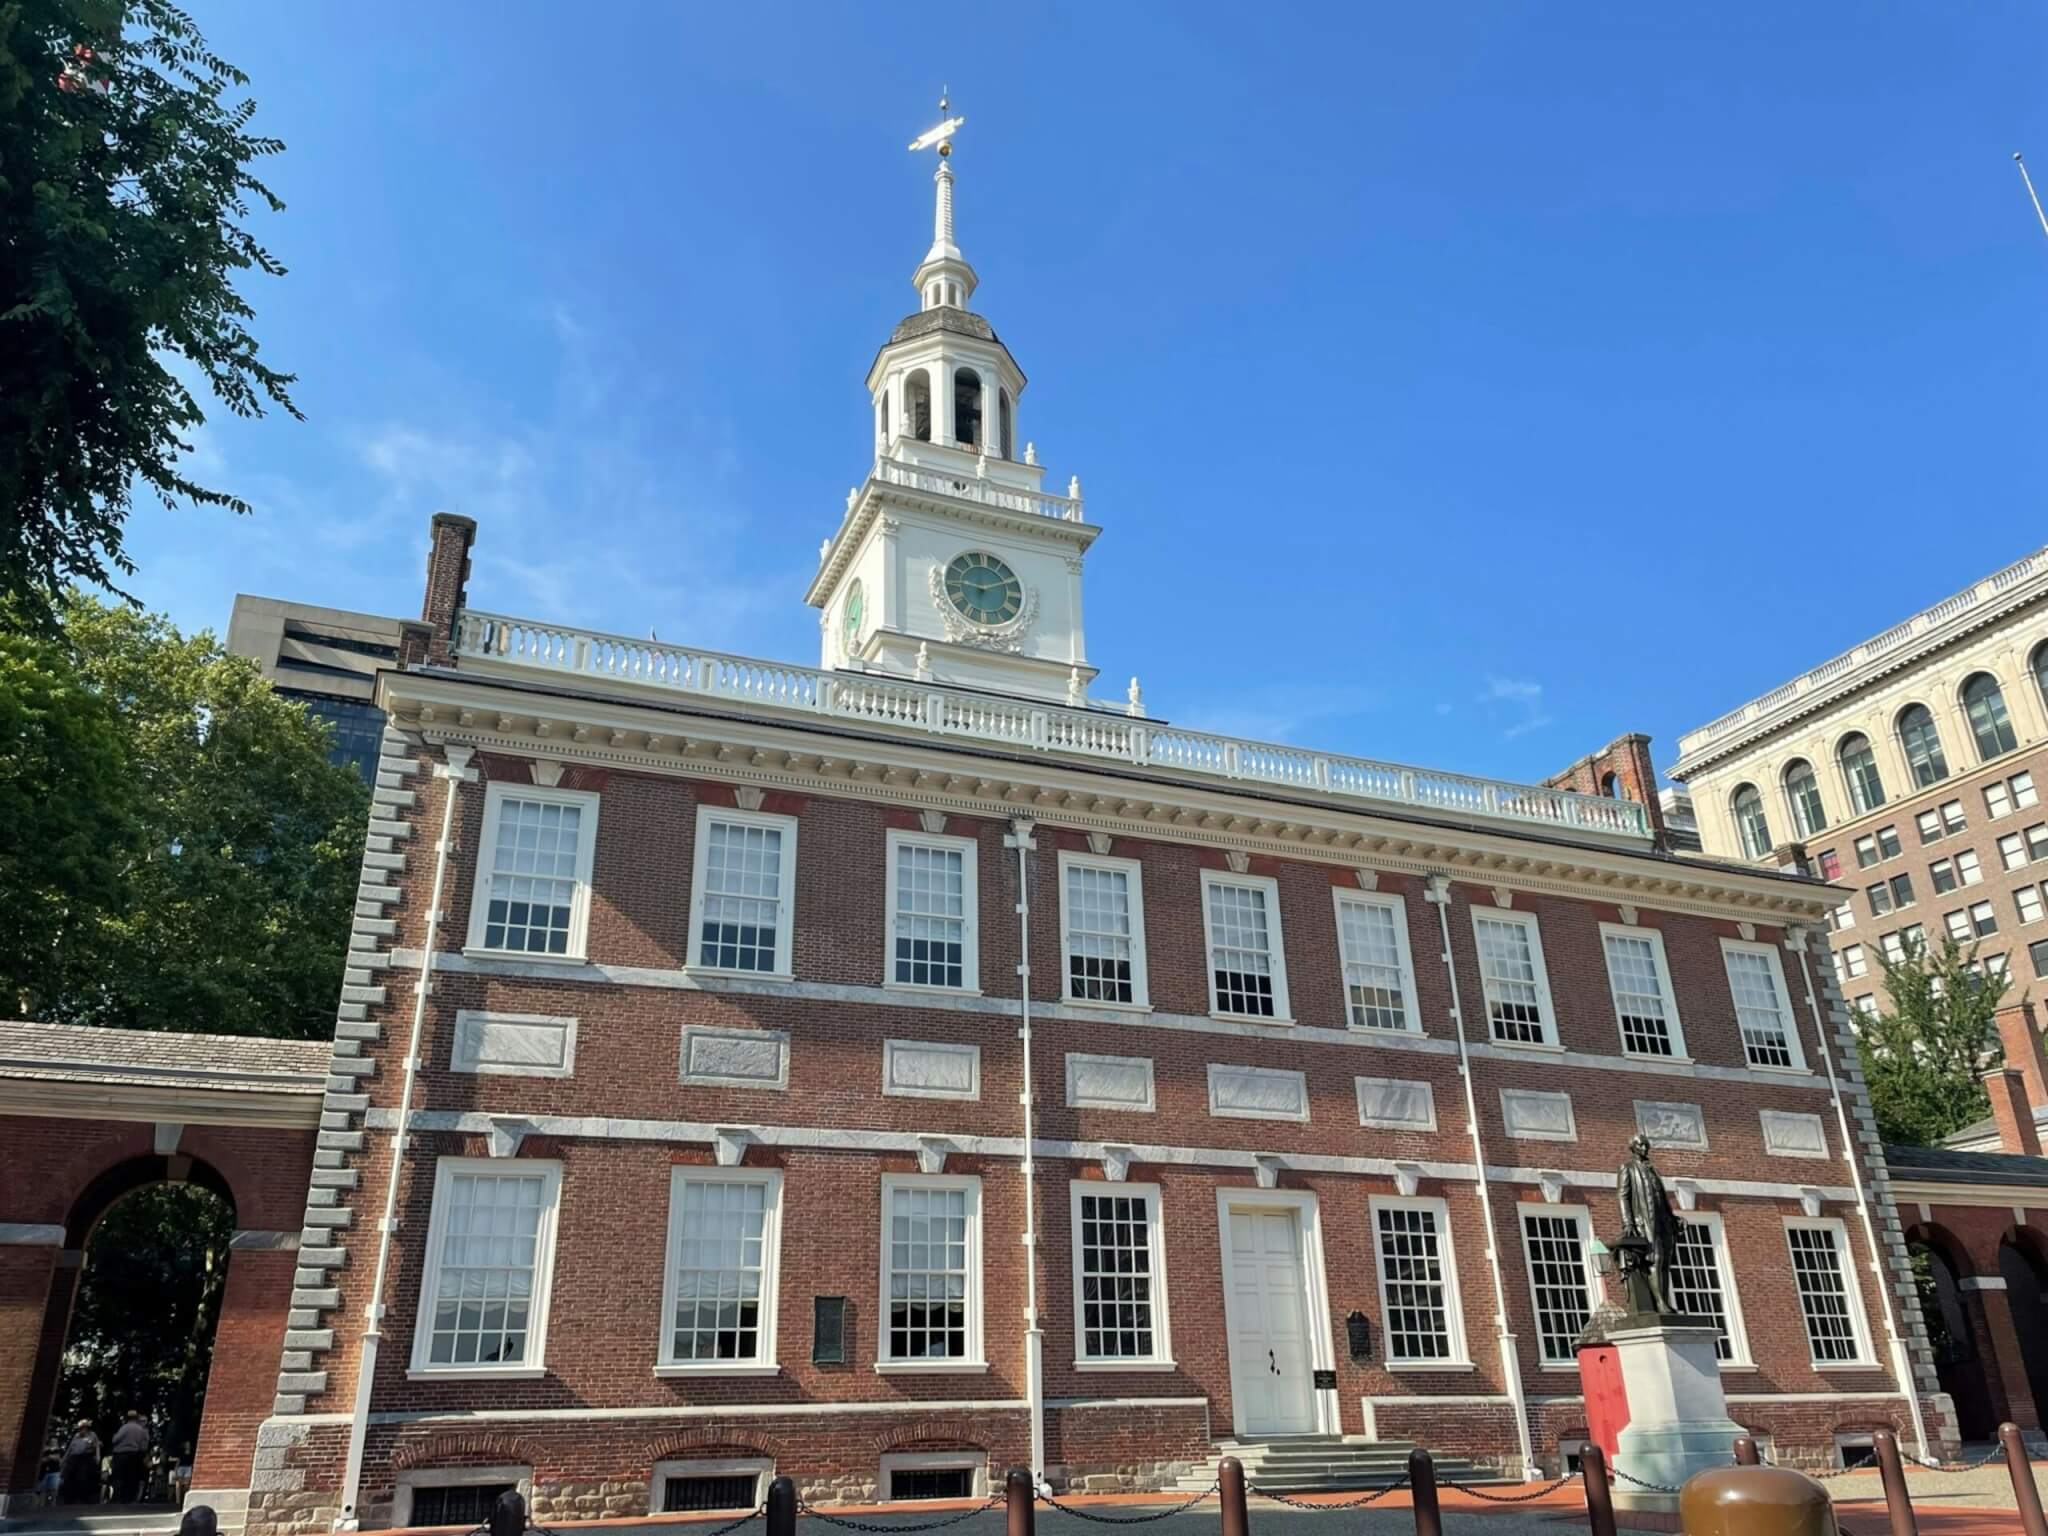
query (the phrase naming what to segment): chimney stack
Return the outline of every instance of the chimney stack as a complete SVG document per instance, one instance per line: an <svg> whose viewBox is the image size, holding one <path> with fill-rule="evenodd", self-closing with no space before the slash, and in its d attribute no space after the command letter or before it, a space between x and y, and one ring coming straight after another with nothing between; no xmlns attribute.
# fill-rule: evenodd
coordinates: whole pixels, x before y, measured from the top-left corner
<svg viewBox="0 0 2048 1536"><path fill-rule="evenodd" d="M2010 1067L1998 1067L1985 1072L1982 1077L1990 1099L1992 1116L1997 1128L2000 1147L2003 1152L2040 1157L2042 1148L2021 1072Z"/></svg>

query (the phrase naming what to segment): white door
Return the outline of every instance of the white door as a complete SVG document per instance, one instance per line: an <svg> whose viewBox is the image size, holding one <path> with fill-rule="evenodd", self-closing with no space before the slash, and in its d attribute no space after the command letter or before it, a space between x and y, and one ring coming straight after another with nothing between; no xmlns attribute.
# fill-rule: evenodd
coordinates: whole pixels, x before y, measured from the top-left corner
<svg viewBox="0 0 2048 1536"><path fill-rule="evenodd" d="M1291 1209L1232 1209L1229 1214L1232 1271L1229 1277L1232 1380L1239 1434L1309 1433L1315 1426L1306 1276L1298 1212Z"/></svg>

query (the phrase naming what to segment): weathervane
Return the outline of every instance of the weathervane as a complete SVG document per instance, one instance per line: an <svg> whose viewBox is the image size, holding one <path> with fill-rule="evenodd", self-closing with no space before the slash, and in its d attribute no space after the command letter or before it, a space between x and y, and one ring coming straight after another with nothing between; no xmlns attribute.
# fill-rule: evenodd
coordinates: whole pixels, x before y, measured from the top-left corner
<svg viewBox="0 0 2048 1536"><path fill-rule="evenodd" d="M942 87L939 109L943 119L940 123L911 142L907 148L913 153L936 145L942 161L951 155L951 136L966 120L964 115L945 117L950 105L946 88Z"/></svg>

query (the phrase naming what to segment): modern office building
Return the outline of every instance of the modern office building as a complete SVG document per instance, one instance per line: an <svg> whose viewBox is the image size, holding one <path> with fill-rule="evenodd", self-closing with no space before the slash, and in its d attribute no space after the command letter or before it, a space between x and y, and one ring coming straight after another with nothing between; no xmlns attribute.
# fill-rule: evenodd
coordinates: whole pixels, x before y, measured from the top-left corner
<svg viewBox="0 0 2048 1536"><path fill-rule="evenodd" d="M281 695L306 702L310 713L328 724L332 732L331 760L355 769L367 781L371 778L385 717L374 701L376 672L396 664L399 623L397 619L238 593L233 606L227 643L230 652L256 661Z"/></svg>

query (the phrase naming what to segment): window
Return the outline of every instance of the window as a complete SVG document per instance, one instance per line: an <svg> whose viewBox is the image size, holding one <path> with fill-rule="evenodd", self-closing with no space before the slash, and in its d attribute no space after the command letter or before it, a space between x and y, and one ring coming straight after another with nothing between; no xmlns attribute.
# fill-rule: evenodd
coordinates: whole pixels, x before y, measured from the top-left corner
<svg viewBox="0 0 2048 1536"><path fill-rule="evenodd" d="M1413 1365L1441 1368L1467 1365L1447 1206L1443 1200L1373 1196L1369 1201L1375 1236L1386 1363L1393 1367Z"/></svg>
<svg viewBox="0 0 2048 1536"><path fill-rule="evenodd" d="M1349 1024L1354 1029L1378 1029L1420 1032L1421 1022L1408 938L1405 900L1399 895L1335 890L1334 897Z"/></svg>
<svg viewBox="0 0 2048 1536"><path fill-rule="evenodd" d="M1568 1369L1576 1366L1576 1342L1591 1315L1595 1283L1589 1267L1585 1234L1590 1229L1585 1208L1523 1205L1520 1209L1536 1325L1539 1359L1545 1367Z"/></svg>
<svg viewBox="0 0 2048 1536"><path fill-rule="evenodd" d="M1965 829L1966 821L1961 799L1952 799L1941 804L1938 809L1946 832L1952 835Z"/></svg>
<svg viewBox="0 0 2048 1536"><path fill-rule="evenodd" d="M1204 871L1202 875L1205 933L1210 959L1211 1008L1215 1013L1279 1019L1289 1018L1284 954L1279 932L1277 883L1269 879Z"/></svg>
<svg viewBox="0 0 2048 1536"><path fill-rule="evenodd" d="M1929 870L1933 890L1938 894L1944 894L1957 888L1958 882L1952 859L1943 858L1935 861L1930 865Z"/></svg>
<svg viewBox="0 0 2048 1536"><path fill-rule="evenodd" d="M1815 1367L1871 1363L1861 1299L1853 1282L1846 1229L1838 1219L1787 1219L1786 1228L1794 1279Z"/></svg>
<svg viewBox="0 0 2048 1536"><path fill-rule="evenodd" d="M768 1479L773 1475L773 1462L762 1458L738 1458L727 1460L673 1460L654 1463L652 1485L660 1491L660 1498L650 1501L650 1509L660 1513L698 1513L757 1509L762 1501Z"/></svg>
<svg viewBox="0 0 2048 1536"><path fill-rule="evenodd" d="M924 369L917 369L908 376L904 385L904 407L909 434L918 441L930 441L932 436L931 396L929 375Z"/></svg>
<svg viewBox="0 0 2048 1536"><path fill-rule="evenodd" d="M1762 797L1754 785L1744 783L1733 794L1732 810L1745 854L1752 858L1763 858L1773 847Z"/></svg>
<svg viewBox="0 0 2048 1536"><path fill-rule="evenodd" d="M884 1175L880 1365L905 1369L986 1369L981 1340L980 1180L974 1177Z"/></svg>
<svg viewBox="0 0 2048 1536"><path fill-rule="evenodd" d="M1687 1057L1662 939L1658 930L1601 924L1610 986L1626 1054L1671 1058Z"/></svg>
<svg viewBox="0 0 2048 1536"><path fill-rule="evenodd" d="M1752 1066L1803 1071L1806 1066L1790 1010L1782 964L1777 950L1770 945L1723 939L1724 959L1748 1063Z"/></svg>
<svg viewBox="0 0 2048 1536"><path fill-rule="evenodd" d="M1855 927L1855 915L1852 901L1844 901L1829 910L1827 920L1831 931L1844 931Z"/></svg>
<svg viewBox="0 0 2048 1536"><path fill-rule="evenodd" d="M1142 870L1138 861L1090 857L1062 852L1059 857L1065 935L1066 993L1069 1000L1147 1006L1149 1001L1145 969Z"/></svg>
<svg viewBox="0 0 2048 1536"><path fill-rule="evenodd" d="M1855 812L1862 815L1885 805L1885 795L1879 771L1869 739L1861 733L1853 733L1844 738L1838 749L1838 758Z"/></svg>
<svg viewBox="0 0 2048 1536"><path fill-rule="evenodd" d="M2040 889L2032 884L2020 888L2013 894L2019 922L2024 925L2039 920L2043 914L2043 903Z"/></svg>
<svg viewBox="0 0 2048 1536"><path fill-rule="evenodd" d="M1874 836L1864 835L1855 839L1854 848L1859 868L1867 868L1880 861Z"/></svg>
<svg viewBox="0 0 2048 1536"><path fill-rule="evenodd" d="M1866 897L1874 915L1881 916L1891 912L1893 904L1890 889L1886 882L1881 881L1866 888Z"/></svg>
<svg viewBox="0 0 2048 1536"><path fill-rule="evenodd" d="M775 1172L678 1166L671 1175L664 1327L658 1362L670 1374L720 1374L774 1371L781 1173Z"/></svg>
<svg viewBox="0 0 2048 1536"><path fill-rule="evenodd" d="M584 954L598 796L592 793L493 783L488 786L475 893L472 898L468 942L470 948L582 959Z"/></svg>
<svg viewBox="0 0 2048 1536"><path fill-rule="evenodd" d="M1163 1238L1159 1222L1160 1191L1153 1185L1074 1181L1070 1187L1073 1230L1075 1363L1168 1368L1172 1363L1167 1331Z"/></svg>
<svg viewBox="0 0 2048 1536"><path fill-rule="evenodd" d="M2048 857L2048 824L2036 824L2025 829L2024 833L2030 858L2037 861Z"/></svg>
<svg viewBox="0 0 2048 1536"><path fill-rule="evenodd" d="M887 903L893 920L888 980L895 985L972 991L978 988L976 845L971 839L939 837L892 830L888 835Z"/></svg>
<svg viewBox="0 0 2048 1536"><path fill-rule="evenodd" d="M2001 835L1996 844L2004 867L2008 870L2016 869L2024 866L2028 861L2028 855L2022 834L2018 832Z"/></svg>
<svg viewBox="0 0 2048 1536"><path fill-rule="evenodd" d="M1896 931L1881 935L1880 946L1886 958L1894 964L1903 964L1906 958L1906 950L1900 933Z"/></svg>
<svg viewBox="0 0 2048 1536"><path fill-rule="evenodd" d="M2048 703L2048 644L2036 649L2032 662L2032 668L2037 687L2043 698L2044 703Z"/></svg>
<svg viewBox="0 0 2048 1536"><path fill-rule="evenodd" d="M2031 942L2028 947L2029 958L2037 976L2048 975L2048 939Z"/></svg>
<svg viewBox="0 0 2048 1536"><path fill-rule="evenodd" d="M1981 883L1983 877L1980 858L1974 850L1965 850L1955 856L1955 865L1961 884L1967 886Z"/></svg>
<svg viewBox="0 0 2048 1536"><path fill-rule="evenodd" d="M1501 909L1474 907L1471 916L1493 1040L1511 1044L1551 1044L1550 998L1536 917Z"/></svg>
<svg viewBox="0 0 2048 1536"><path fill-rule="evenodd" d="M418 1483L403 1491L410 1492L410 1513L402 1523L409 1528L446 1526L479 1527L488 1522L497 1502L505 1493L518 1491L519 1482L493 1477L489 1481L449 1483Z"/></svg>
<svg viewBox="0 0 2048 1536"><path fill-rule="evenodd" d="M1747 1364L1748 1356L1732 1269L1719 1214L1678 1214L1678 1239L1668 1283L1679 1312L1713 1322L1717 1330L1716 1359L1727 1364Z"/></svg>
<svg viewBox="0 0 2048 1536"><path fill-rule="evenodd" d="M1878 829L1875 835L1879 853L1882 858L1887 859L1898 857L1903 849L1895 826L1887 826Z"/></svg>
<svg viewBox="0 0 2048 1536"><path fill-rule="evenodd" d="M2031 808L2039 802L2030 771L2023 771L2014 775L2008 781L2016 808Z"/></svg>
<svg viewBox="0 0 2048 1536"><path fill-rule="evenodd" d="M1894 905L1900 909L1914 905L1916 900L1909 874L1902 873L1889 878L1890 894Z"/></svg>
<svg viewBox="0 0 2048 1536"><path fill-rule="evenodd" d="M1988 936L1999 931L1993 904L1988 900L1975 903L1968 909L1969 921L1976 937Z"/></svg>
<svg viewBox="0 0 2048 1536"><path fill-rule="evenodd" d="M437 1163L412 1366L415 1372L541 1376L561 1166L548 1160L442 1158Z"/></svg>
<svg viewBox="0 0 2048 1536"><path fill-rule="evenodd" d="M1922 846L1939 840L1945 835L1938 810L1931 808L1916 814L1916 825Z"/></svg>
<svg viewBox="0 0 2048 1536"><path fill-rule="evenodd" d="M796 818L702 806L697 815L692 884L691 928L694 939L693 964L703 968L791 975L792 922L797 830Z"/></svg>
<svg viewBox="0 0 2048 1536"><path fill-rule="evenodd" d="M1791 806L1794 826L1801 837L1810 837L1826 829L1827 823L1816 777L1810 764L1804 760L1797 760L1785 769L1784 784L1787 798Z"/></svg>
<svg viewBox="0 0 2048 1536"><path fill-rule="evenodd" d="M1983 786L1983 795L1986 806L1987 816L1992 819L1997 819L2011 812L2013 808L2010 791L2003 781L1995 781Z"/></svg>
<svg viewBox="0 0 2048 1536"><path fill-rule="evenodd" d="M1838 953L1843 963L1845 975L1850 978L1858 978L1867 974L1868 964L1866 951L1861 944L1851 944L1843 947Z"/></svg>
<svg viewBox="0 0 2048 1536"><path fill-rule="evenodd" d="M1850 1007L1865 1020L1874 1020L1879 1016L1874 995L1866 993L1851 999Z"/></svg>
<svg viewBox="0 0 2048 1536"><path fill-rule="evenodd" d="M891 1501L926 1501L983 1498L987 1495L987 1465L985 1456L975 1452L955 1451L951 1452L891 1452L880 1458L884 1498Z"/></svg>
<svg viewBox="0 0 2048 1536"><path fill-rule="evenodd" d="M1841 874L1841 864L1837 851L1830 849L1822 852L1818 855L1817 866L1823 880L1831 882L1838 880Z"/></svg>
<svg viewBox="0 0 2048 1536"><path fill-rule="evenodd" d="M1910 951L1918 951L1924 949L1925 942L1923 925L1916 923L1904 926L1899 932L1900 941Z"/></svg>
<svg viewBox="0 0 2048 1536"><path fill-rule="evenodd" d="M1951 938L1963 943L1969 942L1972 937L1969 918L1965 911L1958 909L1944 914L1944 927Z"/></svg>
<svg viewBox="0 0 2048 1536"><path fill-rule="evenodd" d="M2017 741L1999 685L1989 673L1979 673L1967 680L1962 690L1962 700L1980 760L1987 761L2016 748Z"/></svg>
<svg viewBox="0 0 2048 1536"><path fill-rule="evenodd" d="M1945 779L1949 772L1933 717L1925 706L1915 702L1900 714L1898 722L1901 743L1914 784L1918 787L1926 787Z"/></svg>

